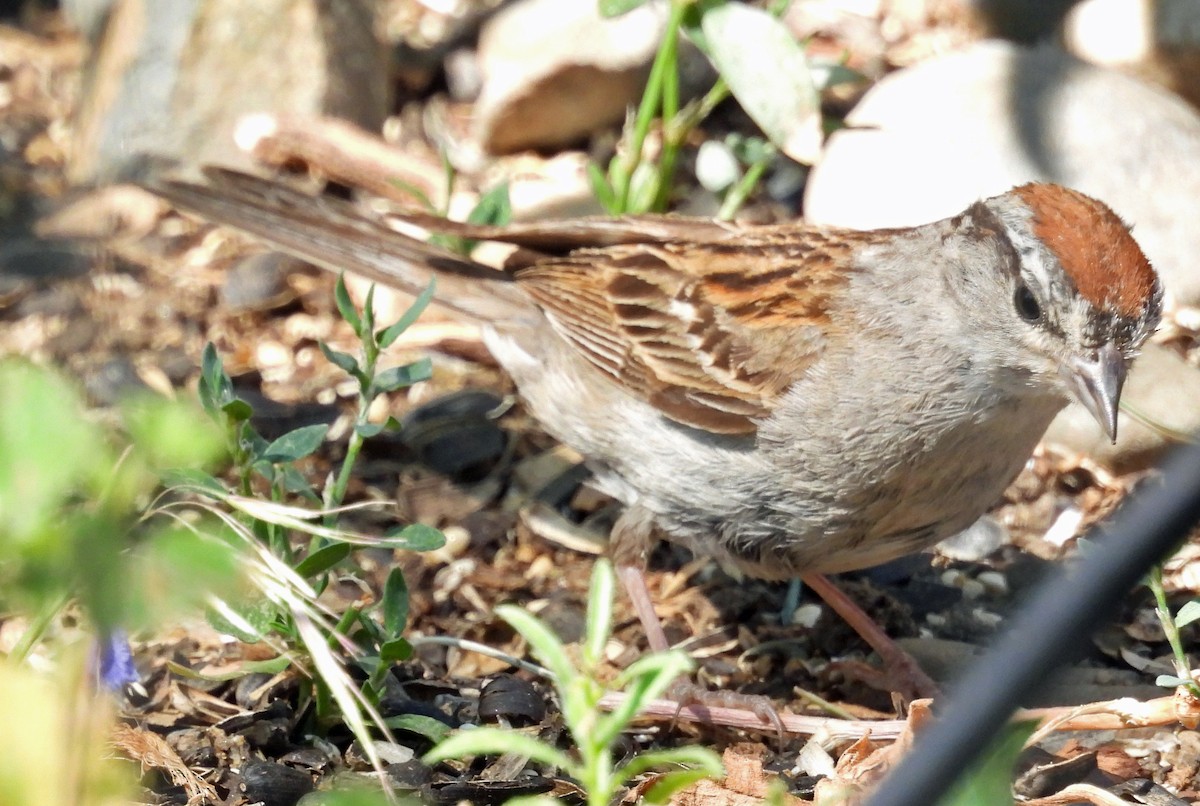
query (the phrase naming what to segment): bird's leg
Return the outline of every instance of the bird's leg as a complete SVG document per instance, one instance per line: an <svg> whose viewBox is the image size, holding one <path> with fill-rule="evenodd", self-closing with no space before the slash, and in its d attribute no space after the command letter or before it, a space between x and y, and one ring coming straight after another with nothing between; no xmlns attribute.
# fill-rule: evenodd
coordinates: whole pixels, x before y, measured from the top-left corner
<svg viewBox="0 0 1200 806"><path fill-rule="evenodd" d="M645 631L652 652L665 651L670 648L647 586L644 573L653 538L653 516L646 510L635 505L627 508L618 518L612 529L609 548L618 576Z"/></svg>
<svg viewBox="0 0 1200 806"><path fill-rule="evenodd" d="M625 510L614 525L610 540L610 551L620 580L642 625L652 652L666 651L670 648L647 586L644 572L648 555L653 539L653 519L649 512L633 505ZM745 709L776 729L781 746L786 734L783 724L770 699L760 695L747 695L736 692L712 691L681 677L665 693L669 698L676 700L680 709L688 705Z"/></svg>
<svg viewBox="0 0 1200 806"><path fill-rule="evenodd" d="M646 583L643 569L632 566L617 566L617 574L645 631L651 652L664 652L670 648L661 624L654 609L653 603Z"/></svg>
<svg viewBox="0 0 1200 806"><path fill-rule="evenodd" d="M801 580L809 587L847 623L865 641L877 652L882 660L889 679L908 688L919 697L935 697L939 692L938 686L920 667L912 656L899 647L869 615L843 591L824 575L813 573L801 575Z"/></svg>

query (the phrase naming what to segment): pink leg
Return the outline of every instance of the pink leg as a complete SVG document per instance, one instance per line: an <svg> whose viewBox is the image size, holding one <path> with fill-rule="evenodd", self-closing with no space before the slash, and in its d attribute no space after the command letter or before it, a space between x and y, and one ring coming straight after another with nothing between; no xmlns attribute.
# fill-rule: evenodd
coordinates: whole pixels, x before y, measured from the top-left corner
<svg viewBox="0 0 1200 806"><path fill-rule="evenodd" d="M615 565L618 576L645 631L651 651L666 651L669 646L647 587L644 574L648 555L653 545L653 517L649 511L635 505L627 508L616 521L611 532L609 551Z"/></svg>
<svg viewBox="0 0 1200 806"><path fill-rule="evenodd" d="M664 631L655 611L642 569L628 565L619 565L616 570L646 634L652 652L666 651L669 647Z"/></svg>
<svg viewBox="0 0 1200 806"><path fill-rule="evenodd" d="M822 574L804 574L800 579L812 589L862 638L879 654L888 672L897 676L898 681L907 682L918 697L935 697L939 691L937 684L929 678L912 657L893 642L880 626L837 586Z"/></svg>

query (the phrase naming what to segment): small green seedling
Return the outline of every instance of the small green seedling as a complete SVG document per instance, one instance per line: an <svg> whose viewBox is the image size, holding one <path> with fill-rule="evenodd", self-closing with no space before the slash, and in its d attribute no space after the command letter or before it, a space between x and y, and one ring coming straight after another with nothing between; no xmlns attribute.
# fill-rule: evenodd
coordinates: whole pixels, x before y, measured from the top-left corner
<svg viewBox="0 0 1200 806"><path fill-rule="evenodd" d="M534 655L544 664L558 696L562 715L577 749L571 753L520 732L489 727L460 731L435 747L425 758L426 763L468 756L518 753L570 776L586 790L588 806L608 806L631 780L654 769L669 767L642 796L645 803L666 803L677 792L701 778L722 776L720 759L708 748L689 747L643 752L616 766L612 747L646 703L663 693L677 677L693 668L690 659L682 652L672 651L644 656L625 669L608 687L600 681L597 675L611 631L615 575L608 561L597 560L590 585L586 627L579 668L572 663L568 651L546 624L521 607L499 606L496 613L527 640ZM600 707L600 700L610 689L628 694L618 709L606 714ZM551 798L519 798L510 803L558 803Z"/></svg>

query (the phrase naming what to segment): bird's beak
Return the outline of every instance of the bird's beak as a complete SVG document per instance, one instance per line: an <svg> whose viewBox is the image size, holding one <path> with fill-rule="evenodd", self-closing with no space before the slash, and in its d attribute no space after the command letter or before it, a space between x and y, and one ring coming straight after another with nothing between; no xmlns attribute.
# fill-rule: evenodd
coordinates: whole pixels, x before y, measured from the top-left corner
<svg viewBox="0 0 1200 806"><path fill-rule="evenodd" d="M1090 358L1077 357L1070 360L1062 367L1063 375L1074 396L1093 416L1109 438L1115 443L1117 435L1117 420L1119 399L1126 374L1126 362L1120 350L1111 343L1101 348Z"/></svg>

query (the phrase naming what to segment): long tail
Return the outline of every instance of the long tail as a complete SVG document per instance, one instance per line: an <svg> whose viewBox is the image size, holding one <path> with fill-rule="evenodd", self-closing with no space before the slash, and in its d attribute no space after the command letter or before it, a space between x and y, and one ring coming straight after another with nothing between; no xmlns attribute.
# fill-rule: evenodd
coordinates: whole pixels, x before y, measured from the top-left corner
<svg viewBox="0 0 1200 806"><path fill-rule="evenodd" d="M271 246L329 270L353 272L414 295L420 293L436 277L435 302L457 314L481 323L533 323L541 318L539 311L506 273L469 260L456 253L393 230L358 213L352 205L336 198L312 196L279 183L223 169L208 169L207 185L167 179L148 180L142 186L182 209L211 221L242 230Z"/></svg>

